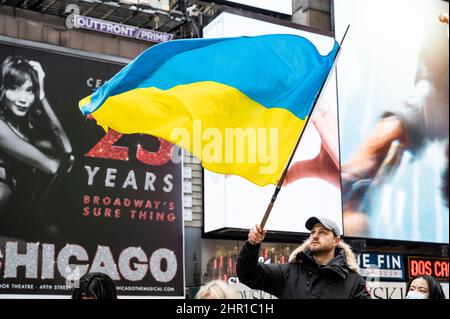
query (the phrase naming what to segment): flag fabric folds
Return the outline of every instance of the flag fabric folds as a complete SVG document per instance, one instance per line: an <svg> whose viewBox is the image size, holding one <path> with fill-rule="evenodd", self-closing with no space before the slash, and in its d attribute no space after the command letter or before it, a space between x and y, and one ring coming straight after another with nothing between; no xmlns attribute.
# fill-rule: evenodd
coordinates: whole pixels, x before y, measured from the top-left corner
<svg viewBox="0 0 450 319"><path fill-rule="evenodd" d="M303 37L292 35L266 35L254 37L176 40L159 44L145 51L92 94L80 101L79 106L83 114L92 114L98 124L106 129L110 128L124 134L143 133L159 137L185 148L202 161L203 167L218 173L239 175L260 186L277 182L304 127L319 92L330 71L339 46L336 42L328 55L322 56L311 42Z"/></svg>

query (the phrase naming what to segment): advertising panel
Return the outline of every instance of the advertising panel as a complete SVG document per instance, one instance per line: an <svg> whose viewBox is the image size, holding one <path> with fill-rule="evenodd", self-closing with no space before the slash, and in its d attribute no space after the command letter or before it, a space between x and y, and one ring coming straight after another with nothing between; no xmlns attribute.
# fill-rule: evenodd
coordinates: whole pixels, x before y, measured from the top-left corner
<svg viewBox="0 0 450 319"><path fill-rule="evenodd" d="M171 159L171 153L177 151L172 144L151 136L137 134L124 136L112 130L106 132L91 119L83 117L78 108L78 101L91 93L120 69L124 65L80 56L74 51L51 51L5 43L0 43L1 87L0 118L0 295L36 295L69 296L81 276L89 272L103 272L110 276L116 284L119 296L151 296L184 297L182 187L181 163Z"/></svg>
<svg viewBox="0 0 450 319"><path fill-rule="evenodd" d="M221 2L228 3L233 3L265 10L269 11L276 12L288 15L292 15L293 11L292 0L262 0L264 1L258 0L225 0Z"/></svg>
<svg viewBox="0 0 450 319"><path fill-rule="evenodd" d="M289 170L286 181L279 194L266 226L270 231L295 232L307 232L304 226L305 222L310 215L317 213L336 221L338 225L342 226L341 201L338 166L339 158L337 131L337 112L335 79L332 75L306 127L300 143ZM220 175L204 170L204 223L205 233L224 228L248 229L259 223L273 194L276 185L259 187L238 176L228 175ZM334 43L334 38L327 36L227 13L223 13L204 28L204 37L209 38L217 37L250 36L279 33L300 35L311 41L322 55L328 54Z"/></svg>
<svg viewBox="0 0 450 319"><path fill-rule="evenodd" d="M430 257L408 256L408 277L411 278L421 275L433 276L436 280L449 281L449 259L447 258Z"/></svg>
<svg viewBox="0 0 450 319"><path fill-rule="evenodd" d="M404 299L406 295L406 290L407 284L404 282L391 282L371 281L367 282L371 295L372 299Z"/></svg>
<svg viewBox="0 0 450 319"><path fill-rule="evenodd" d="M405 278L404 255L383 254L367 253L359 254L357 258L360 269L360 273L363 277L376 278L379 280L404 280Z"/></svg>
<svg viewBox="0 0 450 319"><path fill-rule="evenodd" d="M350 29L345 39L338 65L339 124L344 225L345 236L442 243L449 243L448 177L449 93L448 2L433 0L402 1L336 0L334 4L336 38L341 38L349 24Z"/></svg>

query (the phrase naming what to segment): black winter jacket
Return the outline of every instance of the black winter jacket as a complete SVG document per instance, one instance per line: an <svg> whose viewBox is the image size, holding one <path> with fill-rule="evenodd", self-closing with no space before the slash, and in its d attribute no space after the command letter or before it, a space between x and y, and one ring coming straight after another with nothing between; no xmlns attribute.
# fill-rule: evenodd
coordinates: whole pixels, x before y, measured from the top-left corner
<svg viewBox="0 0 450 319"><path fill-rule="evenodd" d="M370 295L367 288L365 280L358 273L359 269L354 256L349 246L342 241L336 249L335 258L327 265L321 266L315 261L309 248L309 240L294 251L286 264L264 264L258 262L259 249L260 245L252 245L247 240L240 253L237 263L237 272L240 282L252 288L265 291L279 298L288 299L370 299Z"/></svg>

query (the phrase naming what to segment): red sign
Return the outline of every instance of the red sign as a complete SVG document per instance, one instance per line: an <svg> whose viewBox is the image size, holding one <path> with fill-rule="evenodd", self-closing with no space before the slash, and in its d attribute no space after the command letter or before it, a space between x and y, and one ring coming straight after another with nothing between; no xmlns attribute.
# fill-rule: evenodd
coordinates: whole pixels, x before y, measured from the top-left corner
<svg viewBox="0 0 450 319"><path fill-rule="evenodd" d="M449 280L449 260L444 258L424 257L408 256L408 274L410 278L420 275L429 275L434 277L439 280Z"/></svg>

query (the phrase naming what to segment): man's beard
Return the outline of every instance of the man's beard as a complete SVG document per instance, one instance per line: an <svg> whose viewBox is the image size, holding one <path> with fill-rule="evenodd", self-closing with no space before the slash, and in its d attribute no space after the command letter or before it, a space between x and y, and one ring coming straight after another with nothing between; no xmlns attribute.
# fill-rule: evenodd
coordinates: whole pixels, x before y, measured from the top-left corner
<svg viewBox="0 0 450 319"><path fill-rule="evenodd" d="M318 244L320 245L314 246L315 247L310 246L310 251L316 254L327 253L331 250L331 247L324 247L323 244Z"/></svg>

